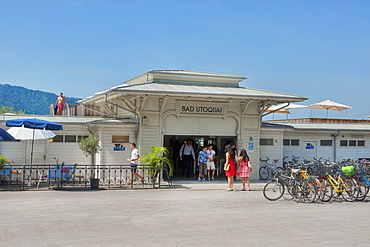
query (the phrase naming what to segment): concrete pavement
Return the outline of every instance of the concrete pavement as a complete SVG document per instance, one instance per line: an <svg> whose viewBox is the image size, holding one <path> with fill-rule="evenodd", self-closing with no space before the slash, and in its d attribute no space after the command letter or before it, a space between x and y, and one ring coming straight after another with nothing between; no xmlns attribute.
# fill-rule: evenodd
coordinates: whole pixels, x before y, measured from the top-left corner
<svg viewBox="0 0 370 247"><path fill-rule="evenodd" d="M353 202L333 201L329 203L298 203L282 199L275 202L267 201L262 194L263 182L252 182L252 191L239 191L241 185L239 181L235 184L234 191L226 193L227 183L224 179L212 182L199 182L188 180L175 180L173 188L122 190L73 191L50 190L46 191L0 192L1 223L0 230L0 246L204 246L369 246L370 238L368 218L369 212L369 198L362 202Z"/></svg>

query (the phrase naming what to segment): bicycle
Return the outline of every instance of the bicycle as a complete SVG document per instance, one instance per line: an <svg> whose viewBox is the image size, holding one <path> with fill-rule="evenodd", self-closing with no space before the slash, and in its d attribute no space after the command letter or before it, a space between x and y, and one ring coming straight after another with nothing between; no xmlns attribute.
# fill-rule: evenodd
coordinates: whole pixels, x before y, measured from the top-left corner
<svg viewBox="0 0 370 247"><path fill-rule="evenodd" d="M342 196L343 199L347 201L352 202L356 200L358 196L358 187L357 183L354 179L350 178L342 178L342 177L338 170L335 170L335 174L333 174L333 176L327 172L325 172L325 177L323 181L326 185L327 186L331 186L332 188L331 192L326 193L326 198L322 201L327 202L329 201L335 196L337 197ZM329 184L324 181L325 180L330 183ZM336 195L333 194L335 191Z"/></svg>
<svg viewBox="0 0 370 247"><path fill-rule="evenodd" d="M262 162L265 162L265 165L261 166L259 169L259 176L261 180L266 180L270 177L270 173L273 175L275 175L276 171L279 170L283 170L283 168L281 167L277 167L277 164L278 160L273 160L273 162L272 163L268 163L269 159L270 158L266 157L266 160L262 160L260 157L260 161Z"/></svg>
<svg viewBox="0 0 370 247"><path fill-rule="evenodd" d="M314 185L306 179L302 179L295 177L299 169L294 169L296 170L292 170L292 174L290 177L282 175L280 171L277 171L274 176L274 180L272 180L265 185L263 189L263 194L265 198L271 201L275 201L280 199L285 194L285 187L291 197L297 199L297 202L306 202L304 201L314 202L316 198L316 189Z"/></svg>
<svg viewBox="0 0 370 247"><path fill-rule="evenodd" d="M307 171L303 169L295 168L297 169L290 169L291 173L288 183L287 182L288 187L288 191L294 200L294 198L298 200L297 202L306 201L311 202L315 202L319 196L318 195L317 183L313 183L315 182L312 177L308 176Z"/></svg>
<svg viewBox="0 0 370 247"><path fill-rule="evenodd" d="M357 183L358 187L358 195L357 200L359 201L363 201L366 197L369 191L370 187L370 182L366 176L367 173L365 168L364 166L360 166L360 164L356 164L356 168L357 176L355 176L355 179ZM364 165L363 163L362 165Z"/></svg>

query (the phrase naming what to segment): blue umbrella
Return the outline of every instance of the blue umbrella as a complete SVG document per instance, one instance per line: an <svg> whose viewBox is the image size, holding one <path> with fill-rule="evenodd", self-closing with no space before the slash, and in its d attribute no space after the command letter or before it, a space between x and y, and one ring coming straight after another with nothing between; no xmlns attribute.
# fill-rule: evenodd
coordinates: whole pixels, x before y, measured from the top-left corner
<svg viewBox="0 0 370 247"><path fill-rule="evenodd" d="M4 129L0 128L0 141L4 141L13 140L16 139L6 131Z"/></svg>
<svg viewBox="0 0 370 247"><path fill-rule="evenodd" d="M44 120L33 118L35 119L21 119L7 120L6 122L6 126L11 127L22 127L34 129L56 130L62 130L63 128L63 126L59 124L52 122Z"/></svg>
<svg viewBox="0 0 370 247"><path fill-rule="evenodd" d="M11 127L23 127L33 129L57 130L62 130L63 126L60 124L44 120L33 118L35 119L19 119L7 120L6 122L6 126ZM34 137L32 140L31 155L30 170L32 169L33 153L34 141ZM31 176L30 178L30 184L31 182Z"/></svg>

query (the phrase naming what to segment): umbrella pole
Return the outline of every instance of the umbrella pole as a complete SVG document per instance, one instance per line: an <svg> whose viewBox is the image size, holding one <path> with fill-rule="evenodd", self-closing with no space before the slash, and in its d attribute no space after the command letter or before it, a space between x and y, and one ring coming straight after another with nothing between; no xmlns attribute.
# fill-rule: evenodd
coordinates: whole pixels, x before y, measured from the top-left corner
<svg viewBox="0 0 370 247"><path fill-rule="evenodd" d="M34 141L35 133L35 129L33 129L33 135L31 149L31 155L30 166L30 170L29 174L30 172L29 179L29 186L31 186L32 176L32 171L33 157Z"/></svg>

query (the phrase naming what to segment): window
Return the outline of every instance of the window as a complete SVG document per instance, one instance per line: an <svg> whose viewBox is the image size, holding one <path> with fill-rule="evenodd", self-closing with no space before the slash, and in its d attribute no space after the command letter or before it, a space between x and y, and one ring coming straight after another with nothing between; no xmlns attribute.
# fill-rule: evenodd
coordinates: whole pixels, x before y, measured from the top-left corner
<svg viewBox="0 0 370 247"><path fill-rule="evenodd" d="M79 136L73 135L57 135L53 138L53 142L64 142L75 143L82 138L86 138L88 136L77 135Z"/></svg>
<svg viewBox="0 0 370 247"><path fill-rule="evenodd" d="M291 146L299 146L299 139L292 139L291 142Z"/></svg>
<svg viewBox="0 0 370 247"><path fill-rule="evenodd" d="M299 139L283 139L283 145L288 146L299 146L299 142L300 143Z"/></svg>
<svg viewBox="0 0 370 247"><path fill-rule="evenodd" d="M348 146L348 141L346 140L340 140L340 146Z"/></svg>
<svg viewBox="0 0 370 247"><path fill-rule="evenodd" d="M195 143L201 146L204 146L204 138L196 138Z"/></svg>
<svg viewBox="0 0 370 247"><path fill-rule="evenodd" d="M83 135L78 135L78 139L76 140L80 141L80 139L83 139L89 137L86 135L87 136Z"/></svg>
<svg viewBox="0 0 370 247"><path fill-rule="evenodd" d="M76 135L65 135L65 142L76 142Z"/></svg>
<svg viewBox="0 0 370 247"><path fill-rule="evenodd" d="M356 146L357 142L358 141L353 140L349 140L349 146Z"/></svg>
<svg viewBox="0 0 370 247"><path fill-rule="evenodd" d="M320 145L323 146L333 146L333 140L320 140Z"/></svg>
<svg viewBox="0 0 370 247"><path fill-rule="evenodd" d="M64 140L64 136L62 135L57 135L53 138L53 142L63 142Z"/></svg>
<svg viewBox="0 0 370 247"><path fill-rule="evenodd" d="M273 139L260 139L260 145L271 146L273 146Z"/></svg>
<svg viewBox="0 0 370 247"><path fill-rule="evenodd" d="M355 146L360 147L364 147L365 145L365 141L363 140L341 140L340 142L340 146L344 146L357 147Z"/></svg>

